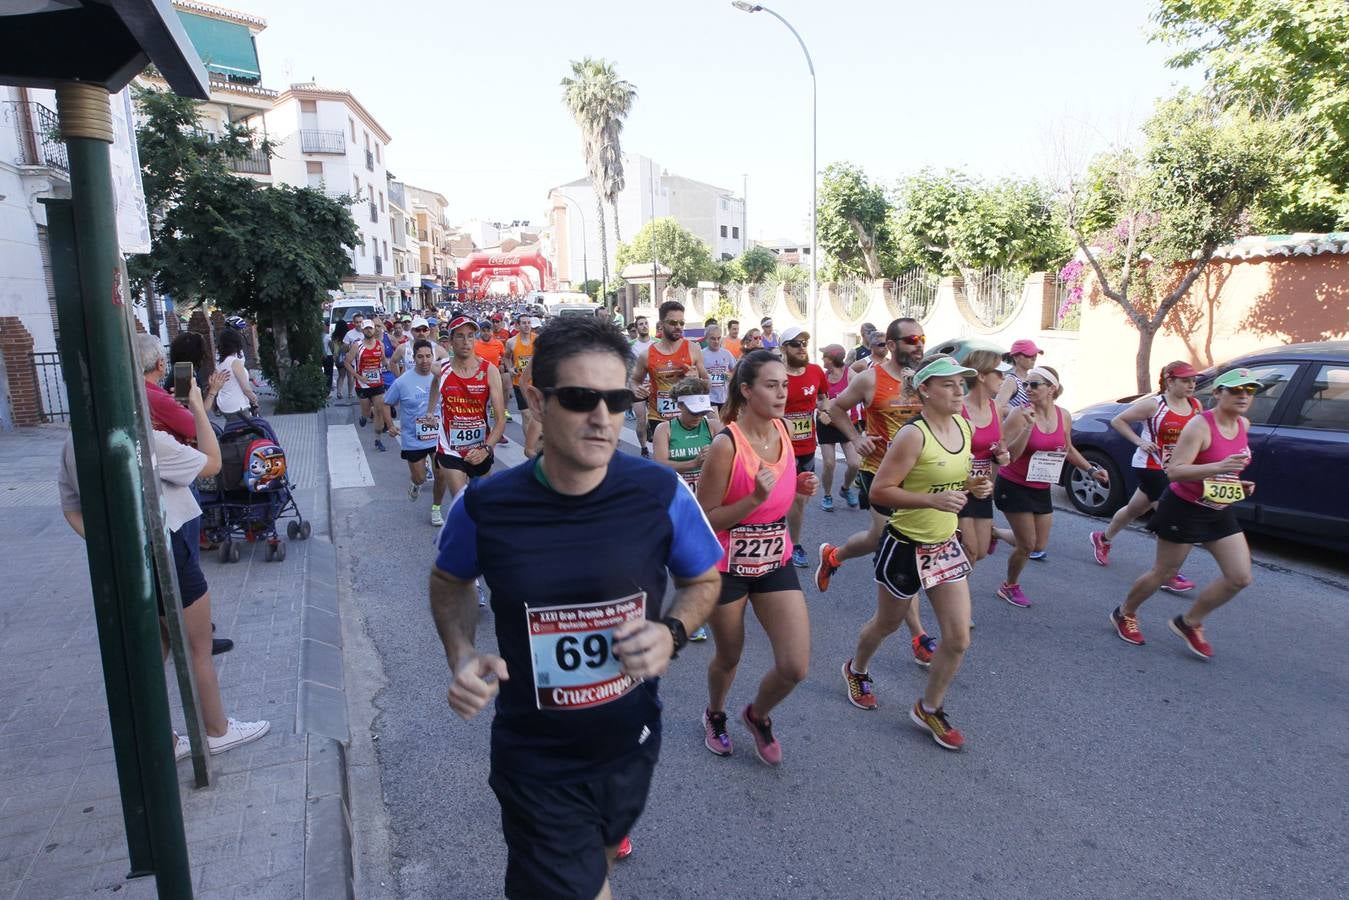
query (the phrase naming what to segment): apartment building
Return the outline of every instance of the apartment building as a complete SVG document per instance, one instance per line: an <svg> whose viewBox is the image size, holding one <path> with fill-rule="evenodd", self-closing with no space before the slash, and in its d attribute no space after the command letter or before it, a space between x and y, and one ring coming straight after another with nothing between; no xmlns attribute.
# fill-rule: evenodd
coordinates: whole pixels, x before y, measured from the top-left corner
<svg viewBox="0 0 1349 900"><path fill-rule="evenodd" d="M392 138L351 92L307 83L295 83L278 95L272 108L264 116L267 133L274 149L273 176L278 182L321 189L334 198L354 199L351 211L358 228L357 246L350 253L355 275L342 285L345 293L384 301L386 294L396 295L388 203L387 147Z"/></svg>
<svg viewBox="0 0 1349 900"><path fill-rule="evenodd" d="M441 289L454 286L455 270L450 252L448 214L448 202L444 195L405 183L405 193L417 241L417 267L423 301L431 302L440 299Z"/></svg>

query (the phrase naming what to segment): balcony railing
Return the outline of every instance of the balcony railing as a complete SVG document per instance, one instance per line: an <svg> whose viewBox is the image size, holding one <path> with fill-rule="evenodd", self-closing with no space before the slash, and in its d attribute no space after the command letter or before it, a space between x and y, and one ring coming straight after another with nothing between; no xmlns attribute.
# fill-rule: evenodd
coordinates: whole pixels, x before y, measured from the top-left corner
<svg viewBox="0 0 1349 900"><path fill-rule="evenodd" d="M235 172L248 174L271 175L269 156L259 147L253 147L246 156L229 160L230 169Z"/></svg>
<svg viewBox="0 0 1349 900"><path fill-rule="evenodd" d="M345 133L340 130L323 130L301 129L300 134L302 152L307 153L334 154L344 155L346 151Z"/></svg>
<svg viewBox="0 0 1349 900"><path fill-rule="evenodd" d="M369 208L370 220L373 224L379 222L378 208L374 201L369 201Z"/></svg>
<svg viewBox="0 0 1349 900"><path fill-rule="evenodd" d="M418 230L418 240L423 243L428 241L428 232L425 230Z"/></svg>
<svg viewBox="0 0 1349 900"><path fill-rule="evenodd" d="M69 164L66 145L58 136L58 119L54 111L35 101L7 101L4 105L5 120L13 123L18 140L19 156L14 161L20 165L45 166L69 172Z"/></svg>
<svg viewBox="0 0 1349 900"><path fill-rule="evenodd" d="M366 166L367 170L374 171L374 156L371 150L367 149L365 152L366 160Z"/></svg>

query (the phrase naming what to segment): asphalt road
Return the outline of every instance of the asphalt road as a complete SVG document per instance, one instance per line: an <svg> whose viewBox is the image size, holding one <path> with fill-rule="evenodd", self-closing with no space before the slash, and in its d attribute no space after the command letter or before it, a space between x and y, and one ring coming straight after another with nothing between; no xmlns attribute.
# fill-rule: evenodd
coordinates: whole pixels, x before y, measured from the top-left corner
<svg viewBox="0 0 1349 900"><path fill-rule="evenodd" d="M1109 569L1094 564L1087 535L1097 521L1065 510L1056 515L1048 562L1031 563L1021 582L1035 606L1018 610L994 597L1008 555L1005 547L973 573L975 640L947 700L948 714L968 739L963 753L944 752L906 720L925 678L901 635L886 644L871 667L881 708L869 713L850 706L839 672L875 602L869 563L849 562L823 597L808 583L813 639L811 676L773 713L786 762L776 771L757 763L744 727L733 725L734 757L716 759L703 748L700 723L710 644L690 645L661 684L666 720L662 757L646 812L633 835L636 851L611 877L619 897L1178 896L1343 897L1349 890L1349 701L1349 562L1324 553L1258 540L1254 585L1212 617L1206 630L1217 657L1208 663L1190 657L1164 624L1186 601L1161 593L1142 609L1146 646L1128 646L1114 637L1107 615L1151 558L1152 540L1135 530L1118 538ZM358 808L353 830L368 862L388 848L386 877L364 881L368 896L471 898L500 896L505 857L496 802L486 783L489 715L464 724L445 705L448 670L427 609L426 580L436 540L426 495L414 506L406 497L406 467L395 452L372 453L368 429L360 433L377 486L334 492L335 541L349 568L346 588L370 639L368 658L348 662L348 690L374 696L368 721L352 720L358 743L374 749L385 809ZM805 543L810 550L865 526L865 514L841 506L833 514L810 508ZM753 623L731 704L746 703L771 657L762 632ZM1202 585L1218 572L1208 555L1197 549L1184 571ZM478 629L480 647L494 644L490 609Z"/></svg>

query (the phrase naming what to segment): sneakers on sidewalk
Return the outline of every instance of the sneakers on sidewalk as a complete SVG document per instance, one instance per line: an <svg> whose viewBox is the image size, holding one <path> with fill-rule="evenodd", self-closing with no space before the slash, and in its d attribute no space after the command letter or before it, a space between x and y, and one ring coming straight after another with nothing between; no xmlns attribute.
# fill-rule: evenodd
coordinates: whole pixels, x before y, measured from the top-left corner
<svg viewBox="0 0 1349 900"><path fill-rule="evenodd" d="M1028 554L1028 559L1036 561L1047 561L1047 550L1036 550L1038 551L1033 551Z"/></svg>
<svg viewBox="0 0 1349 900"><path fill-rule="evenodd" d="M184 735L175 735L175 762L182 761L190 756L191 751L189 738Z"/></svg>
<svg viewBox="0 0 1349 900"><path fill-rule="evenodd" d="M867 710L875 710L877 706L877 700L873 691L873 681L868 673L859 674L852 671L852 659L848 659L842 667L842 674L848 687L849 697L850 702L857 708Z"/></svg>
<svg viewBox="0 0 1349 900"><path fill-rule="evenodd" d="M782 751L779 743L773 735L771 716L756 720L751 711L752 703L746 706L742 712L742 721L751 732L755 742L755 752L759 760L766 765L774 767L779 766L782 761Z"/></svg>
<svg viewBox="0 0 1349 900"><path fill-rule="evenodd" d="M708 640L709 634L705 625L695 630L689 637L690 642L704 642Z"/></svg>
<svg viewBox="0 0 1349 900"><path fill-rule="evenodd" d="M918 727L928 732L938 745L946 749L956 751L960 750L964 743L963 735L949 723L943 707L931 712L925 710L920 698L910 711L910 719Z"/></svg>
<svg viewBox="0 0 1349 900"><path fill-rule="evenodd" d="M793 549L791 556L791 562L795 567L802 568L809 568L809 562L803 547L798 544Z"/></svg>
<svg viewBox="0 0 1349 900"><path fill-rule="evenodd" d="M1202 625L1190 626L1184 622L1183 616L1179 615L1169 621L1169 626L1172 631L1183 639L1191 653L1203 660L1210 660L1213 656L1213 651L1211 646L1204 637Z"/></svg>
<svg viewBox="0 0 1349 900"><path fill-rule="evenodd" d="M1111 546L1109 541L1105 540L1103 531L1094 531L1090 533L1090 541L1092 545L1095 559L1098 564L1102 566L1108 566L1109 556Z"/></svg>
<svg viewBox="0 0 1349 900"><path fill-rule="evenodd" d="M433 504L431 508L430 521L431 525L439 527L444 525L444 520L442 514L441 506Z"/></svg>
<svg viewBox="0 0 1349 900"><path fill-rule="evenodd" d="M725 757L731 755L733 750L732 741L727 729L727 716L725 712L719 712L715 713L705 710L702 719L705 732L705 747L715 755Z"/></svg>
<svg viewBox="0 0 1349 900"><path fill-rule="evenodd" d="M1018 584L1013 584L1003 583L996 592L997 596L1012 605L1021 608L1028 608L1031 603Z"/></svg>
<svg viewBox="0 0 1349 900"><path fill-rule="evenodd" d="M828 513L834 511L834 500L831 495L825 494L821 501L821 508Z"/></svg>
<svg viewBox="0 0 1349 900"><path fill-rule="evenodd" d="M268 733L270 726L269 721L243 722L229 718L226 733L220 737L208 736L207 741L210 754L217 755L261 738Z"/></svg>
<svg viewBox="0 0 1349 900"><path fill-rule="evenodd" d="M420 484L412 484L409 489L408 494L409 501L416 502L419 496L421 488Z"/></svg>
<svg viewBox="0 0 1349 900"><path fill-rule="evenodd" d="M1117 606L1110 614L1111 621L1119 638L1127 643L1141 646L1145 641L1138 624L1137 617L1123 614L1121 608Z"/></svg>

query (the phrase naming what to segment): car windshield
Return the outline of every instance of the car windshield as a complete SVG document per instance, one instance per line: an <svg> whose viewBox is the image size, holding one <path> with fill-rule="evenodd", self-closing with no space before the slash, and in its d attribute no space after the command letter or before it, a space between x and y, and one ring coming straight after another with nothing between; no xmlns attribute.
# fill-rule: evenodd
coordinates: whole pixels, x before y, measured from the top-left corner
<svg viewBox="0 0 1349 900"><path fill-rule="evenodd" d="M331 313L330 324L334 324L340 320L350 322L355 314L360 314L367 318L372 317L376 308L372 305L349 305L334 308Z"/></svg>

